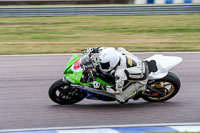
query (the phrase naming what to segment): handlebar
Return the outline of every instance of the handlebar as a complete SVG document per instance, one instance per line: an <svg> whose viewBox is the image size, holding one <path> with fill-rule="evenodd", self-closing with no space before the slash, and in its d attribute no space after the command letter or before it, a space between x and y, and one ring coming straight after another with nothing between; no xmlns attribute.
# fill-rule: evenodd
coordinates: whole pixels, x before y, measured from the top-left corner
<svg viewBox="0 0 200 133"><path fill-rule="evenodd" d="M81 52L82 54L87 55L90 57L92 56L92 53L87 53L87 49L82 49Z"/></svg>
<svg viewBox="0 0 200 133"><path fill-rule="evenodd" d="M87 53L87 49L82 49L81 52L83 54Z"/></svg>

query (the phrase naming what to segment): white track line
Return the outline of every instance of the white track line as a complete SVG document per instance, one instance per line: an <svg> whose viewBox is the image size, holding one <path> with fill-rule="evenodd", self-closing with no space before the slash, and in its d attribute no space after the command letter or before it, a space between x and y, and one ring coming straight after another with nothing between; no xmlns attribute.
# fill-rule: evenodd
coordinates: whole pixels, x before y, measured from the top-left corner
<svg viewBox="0 0 200 133"><path fill-rule="evenodd" d="M103 128L99 129L89 129L81 130L83 129L73 130L58 130L57 133L121 133L119 131L109 128Z"/></svg>
<svg viewBox="0 0 200 133"><path fill-rule="evenodd" d="M60 56L69 55L78 54L82 54L80 53L67 53L65 54L23 54L9 55L0 55L0 57L5 56ZM133 52L131 53L138 54L163 54L161 53L165 54L164 53L168 54L172 54L170 53L175 54L200 54L200 52Z"/></svg>
<svg viewBox="0 0 200 133"><path fill-rule="evenodd" d="M169 127L177 130L177 131L182 132L199 132L200 130L200 126L171 126Z"/></svg>
<svg viewBox="0 0 200 133"><path fill-rule="evenodd" d="M200 122L194 122L192 123L163 123L147 124L136 124L120 125L104 125L88 126L80 126L64 127L57 127L41 128L32 128L16 129L12 129L0 130L0 133L3 132L14 132L31 131L42 131L46 130L44 131L51 130L68 130L85 129L89 129L106 128L118 128L135 127L146 127L163 126L200 126Z"/></svg>

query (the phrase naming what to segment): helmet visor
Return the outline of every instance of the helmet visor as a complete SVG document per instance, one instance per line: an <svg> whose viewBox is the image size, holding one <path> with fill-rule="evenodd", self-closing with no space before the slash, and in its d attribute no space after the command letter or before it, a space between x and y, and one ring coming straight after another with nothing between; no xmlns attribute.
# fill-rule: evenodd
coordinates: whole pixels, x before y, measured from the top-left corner
<svg viewBox="0 0 200 133"><path fill-rule="evenodd" d="M104 63L100 63L102 69L107 69L107 71L110 67L110 63L108 62Z"/></svg>

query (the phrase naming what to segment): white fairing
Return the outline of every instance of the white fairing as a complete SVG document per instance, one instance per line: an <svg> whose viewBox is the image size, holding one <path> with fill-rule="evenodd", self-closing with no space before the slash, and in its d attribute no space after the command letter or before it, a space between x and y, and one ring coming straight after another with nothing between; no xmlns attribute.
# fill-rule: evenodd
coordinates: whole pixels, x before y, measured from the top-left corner
<svg viewBox="0 0 200 133"><path fill-rule="evenodd" d="M181 57L171 56L165 56L160 54L158 55L154 55L144 60L149 61L154 60L156 61L157 69L159 69L155 72L151 72L149 75L149 79L159 79L164 77L168 74L169 70L177 65L182 62L182 58Z"/></svg>

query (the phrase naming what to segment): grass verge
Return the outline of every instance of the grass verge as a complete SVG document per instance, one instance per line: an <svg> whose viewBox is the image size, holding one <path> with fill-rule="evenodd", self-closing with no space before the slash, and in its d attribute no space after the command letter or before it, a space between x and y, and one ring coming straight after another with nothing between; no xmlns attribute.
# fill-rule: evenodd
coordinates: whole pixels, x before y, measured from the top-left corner
<svg viewBox="0 0 200 133"><path fill-rule="evenodd" d="M200 14L195 14L191 15L165 15L143 16L85 16L63 17L22 17L4 18L0 18L0 54L12 54L57 53L63 53L80 52L80 50L88 47L107 46L119 47L120 46L125 48L130 51L200 51Z"/></svg>

